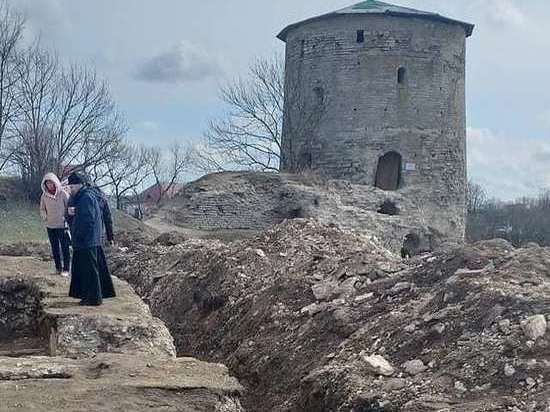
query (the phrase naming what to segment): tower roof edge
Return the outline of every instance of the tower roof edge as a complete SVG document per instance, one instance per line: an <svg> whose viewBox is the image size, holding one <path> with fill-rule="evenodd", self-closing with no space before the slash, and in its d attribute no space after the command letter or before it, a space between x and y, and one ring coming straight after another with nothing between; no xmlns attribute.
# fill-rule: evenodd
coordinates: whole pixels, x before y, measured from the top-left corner
<svg viewBox="0 0 550 412"><path fill-rule="evenodd" d="M366 0L348 7L328 13L303 20L288 26L277 35L279 39L285 42L290 31L304 24L323 20L344 15L382 15L404 17L412 17L421 18L453 24L457 24L461 26L465 29L466 37L470 37L472 35L475 25L443 16L437 13L408 8L390 4L375 0Z"/></svg>

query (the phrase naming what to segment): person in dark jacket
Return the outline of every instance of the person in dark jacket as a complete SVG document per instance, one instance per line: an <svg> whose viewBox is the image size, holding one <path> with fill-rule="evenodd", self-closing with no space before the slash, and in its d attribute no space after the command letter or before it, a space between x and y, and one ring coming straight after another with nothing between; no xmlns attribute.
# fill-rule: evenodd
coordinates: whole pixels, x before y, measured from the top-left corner
<svg viewBox="0 0 550 412"><path fill-rule="evenodd" d="M106 197L99 187L95 186L90 186L95 195L99 205L101 211L103 224L105 231L107 242L112 246L114 242L114 236L112 216L110 208L108 201Z"/></svg>
<svg viewBox="0 0 550 412"><path fill-rule="evenodd" d="M103 223L102 214L95 191L85 184L85 179L77 173L73 173L69 177L68 183L71 190L71 196L68 207L69 222L71 230L73 249L72 274L69 296L81 299L80 305L98 306L102 304L102 299L115 296L112 280L107 270L106 274L99 260L102 248L102 231Z"/></svg>
<svg viewBox="0 0 550 412"><path fill-rule="evenodd" d="M95 186L91 186L91 189L96 196L101 212L103 225L105 232L107 241L112 247L114 244L114 236L112 216L109 204L106 197L99 187ZM104 298L111 297L115 297L114 287L112 287L112 282L105 252L103 246L104 242L102 240L102 245L98 247L98 260L100 279L104 293Z"/></svg>

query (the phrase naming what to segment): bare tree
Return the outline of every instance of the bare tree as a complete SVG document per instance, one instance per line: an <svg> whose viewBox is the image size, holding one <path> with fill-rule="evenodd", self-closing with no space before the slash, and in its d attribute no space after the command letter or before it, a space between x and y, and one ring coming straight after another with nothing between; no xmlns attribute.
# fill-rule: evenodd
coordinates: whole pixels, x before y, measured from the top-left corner
<svg viewBox="0 0 550 412"><path fill-rule="evenodd" d="M470 179L468 183L467 198L467 210L469 214L474 214L480 212L484 208L487 203L488 199L485 191L482 186L478 184L471 180Z"/></svg>
<svg viewBox="0 0 550 412"><path fill-rule="evenodd" d="M77 166L84 170L108 163L111 159L115 147L126 132L126 127L122 117L118 113L105 82L98 79L94 71L83 67L74 65L66 69L61 67L56 56L36 44L21 55L18 67L19 75L17 105L20 114L12 123L14 130L14 137L10 143L13 153L11 162L20 169L26 183L32 187L37 187L42 175L49 170L60 175L66 165Z"/></svg>
<svg viewBox="0 0 550 412"><path fill-rule="evenodd" d="M36 131L29 127L19 129L16 142L11 140L9 145L13 144L10 149L11 155L11 162L16 165L21 176L23 183L28 189L28 193L29 197L33 198L39 195L41 191L40 184L43 175L47 172L54 169L55 162L51 153L51 144L52 134L50 129L42 128Z"/></svg>
<svg viewBox="0 0 550 412"><path fill-rule="evenodd" d="M86 168L97 163L108 160L112 146L118 144L117 140L126 133L126 127L121 117L117 112L106 82L99 79L94 71L88 68L74 65L61 73L58 80L58 102L55 112L54 124L55 130L54 142L55 154L59 170L63 165L77 163Z"/></svg>
<svg viewBox="0 0 550 412"><path fill-rule="evenodd" d="M539 208L546 211L550 210L550 189L546 189L541 192L538 199L537 203Z"/></svg>
<svg viewBox="0 0 550 412"><path fill-rule="evenodd" d="M288 76L285 81L284 59L280 54L268 59L260 59L250 66L248 77L239 79L221 89L221 100L229 107L225 116L210 123L206 136L209 146L207 153L214 151L221 154L227 164L250 169L278 171L282 165L297 171L303 165L311 167L311 162L304 162L302 158L305 152L311 157L314 134L326 110L327 99L324 88L318 84L312 86L311 92L306 94L299 76ZM293 147L287 143L293 141L301 142L301 146ZM211 158L211 155L203 155L202 160ZM287 158L282 158L283 151Z"/></svg>
<svg viewBox="0 0 550 412"><path fill-rule="evenodd" d="M223 154L213 148L204 142L199 142L192 145L190 151L190 168L196 171L204 174L205 173L220 172L226 170L227 166L227 159L224 159Z"/></svg>
<svg viewBox="0 0 550 412"><path fill-rule="evenodd" d="M19 113L18 117L14 119L11 124L14 130L14 137L10 141L11 162L20 170L24 183L39 194L39 182L44 173L53 169L56 163L55 150L53 143L55 132L53 127L55 114L59 96L57 89L58 62L56 56L39 49L38 44L21 54L17 67L19 80L17 84L17 99L15 99Z"/></svg>
<svg viewBox="0 0 550 412"><path fill-rule="evenodd" d="M175 187L175 185L181 181L185 172L189 169L191 161L191 150L186 148L175 142L169 147L166 158L163 152L160 148L153 149L151 162L152 166L152 173L158 193L157 202L159 203L163 200L167 193L170 193Z"/></svg>
<svg viewBox="0 0 550 412"><path fill-rule="evenodd" d="M224 118L211 121L206 136L211 147L222 154L229 162L246 168L277 171L279 167L283 113L284 89L284 62L280 56L276 56L271 59L259 59L250 67L249 75L246 79L242 78L222 88L220 93L221 99L229 108Z"/></svg>
<svg viewBox="0 0 550 412"><path fill-rule="evenodd" d="M116 200L116 206L119 210L123 208L123 198L129 197L138 192L151 177L153 173L152 154L152 150L140 145L133 145L126 142L120 142L118 146L114 148L115 152L112 158L106 165L105 182L112 189L112 193Z"/></svg>
<svg viewBox="0 0 550 412"><path fill-rule="evenodd" d="M0 3L0 171L2 171L11 159L12 153L6 149L6 141L8 137L8 127L17 114L16 93L16 89L19 78L19 72L17 69L18 58L17 57L19 45L23 37L23 33L25 22L24 16L16 12L10 7L6 0L1 0Z"/></svg>

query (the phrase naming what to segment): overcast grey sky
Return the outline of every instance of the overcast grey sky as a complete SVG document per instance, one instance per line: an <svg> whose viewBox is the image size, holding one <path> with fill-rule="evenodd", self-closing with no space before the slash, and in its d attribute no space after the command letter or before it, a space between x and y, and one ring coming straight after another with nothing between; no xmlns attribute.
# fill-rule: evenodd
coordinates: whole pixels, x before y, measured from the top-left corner
<svg viewBox="0 0 550 412"><path fill-rule="evenodd" d="M132 139L152 144L200 138L208 119L223 110L216 97L219 84L244 72L253 59L283 50L284 44L274 37L284 26L302 19L341 8L357 2L353 0L200 0L10 0L27 11L30 35L40 35L44 44L56 48L61 56L71 61L93 64L112 86L113 95L129 119ZM550 188L550 27L550 0L394 0L395 4L436 12L476 24L474 35L468 40L467 91L470 176L487 187L491 194L505 199L534 194L544 187Z"/></svg>

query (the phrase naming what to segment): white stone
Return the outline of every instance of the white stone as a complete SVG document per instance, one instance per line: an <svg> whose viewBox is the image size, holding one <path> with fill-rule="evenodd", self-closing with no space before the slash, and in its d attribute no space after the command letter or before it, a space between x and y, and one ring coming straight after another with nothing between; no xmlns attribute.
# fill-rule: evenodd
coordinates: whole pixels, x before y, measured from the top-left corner
<svg viewBox="0 0 550 412"><path fill-rule="evenodd" d="M504 372L505 376L509 377L513 376L516 372L515 368L512 366L508 364L506 364L504 368Z"/></svg>
<svg viewBox="0 0 550 412"><path fill-rule="evenodd" d="M302 308L300 312L303 314L308 314L306 315L312 316L318 313L322 310L322 307L319 305L315 303L312 304L307 306L303 308Z"/></svg>
<svg viewBox="0 0 550 412"><path fill-rule="evenodd" d="M389 362L383 357L379 355L374 355L370 356L363 356L363 359L366 363L369 370L377 374L385 376L392 376L395 371Z"/></svg>
<svg viewBox="0 0 550 412"><path fill-rule="evenodd" d="M408 282L401 282L396 284L395 284L391 290L392 292L397 293L401 292L405 290L408 290L412 288L412 284Z"/></svg>
<svg viewBox="0 0 550 412"><path fill-rule="evenodd" d="M263 258L266 258L266 255L264 251L260 249L255 249L255 253L259 256Z"/></svg>
<svg viewBox="0 0 550 412"><path fill-rule="evenodd" d="M374 293L371 293L373 292L358 296L353 300L357 303L362 303L371 299L374 295Z"/></svg>
<svg viewBox="0 0 550 412"><path fill-rule="evenodd" d="M530 317L525 321L521 325L525 335L531 340L535 341L539 338L545 336L547 328L547 323L546 319L544 315L536 315Z"/></svg>
<svg viewBox="0 0 550 412"><path fill-rule="evenodd" d="M414 332L416 330L416 326L415 324L411 324L407 326L404 329L405 332L410 333Z"/></svg>
<svg viewBox="0 0 550 412"><path fill-rule="evenodd" d="M322 301L324 300L328 301L334 299L340 295L340 291L339 286L337 282L323 282L315 284L311 288L313 294L318 301Z"/></svg>
<svg viewBox="0 0 550 412"><path fill-rule="evenodd" d="M438 323L432 327L432 331L433 330L439 334L441 335L445 331L446 327L444 324L440 323Z"/></svg>
<svg viewBox="0 0 550 412"><path fill-rule="evenodd" d="M467 392L467 388L466 387L462 382L458 381L456 381L454 386L457 391L461 393Z"/></svg>
<svg viewBox="0 0 550 412"><path fill-rule="evenodd" d="M386 384L384 386L384 390L390 392L400 390L406 387L406 380L404 379L397 378L393 378L388 380Z"/></svg>
<svg viewBox="0 0 550 412"><path fill-rule="evenodd" d="M510 331L511 324L510 320L506 319L502 320L498 323L499 328L502 333L508 334Z"/></svg>
<svg viewBox="0 0 550 412"><path fill-rule="evenodd" d="M419 374L427 370L428 369L427 367L422 360L416 359L417 360L412 360L407 362L402 365L406 372L409 374L414 376Z"/></svg>

